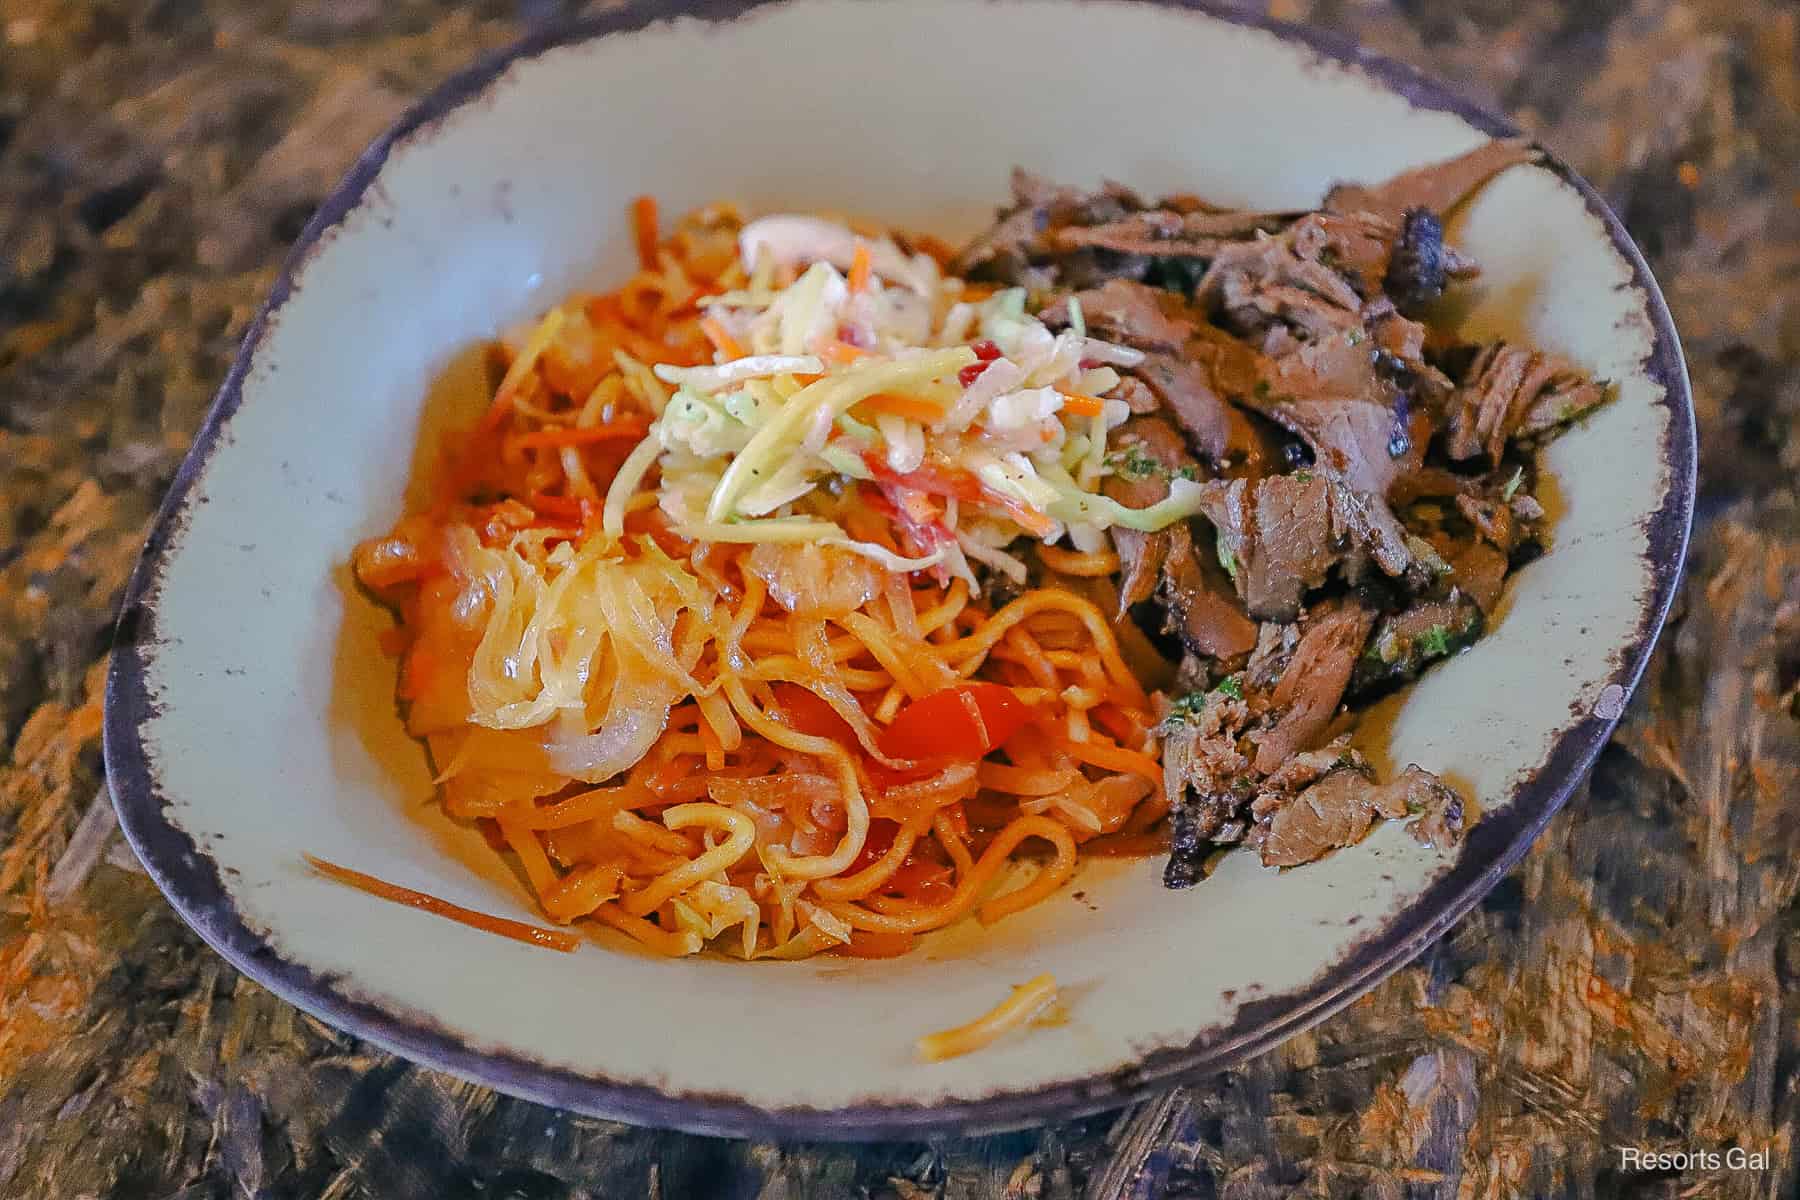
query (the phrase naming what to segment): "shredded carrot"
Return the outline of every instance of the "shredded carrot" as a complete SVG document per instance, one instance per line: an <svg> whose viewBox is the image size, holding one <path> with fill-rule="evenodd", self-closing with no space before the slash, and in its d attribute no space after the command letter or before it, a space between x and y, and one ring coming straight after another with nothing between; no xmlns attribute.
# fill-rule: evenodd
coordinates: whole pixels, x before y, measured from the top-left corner
<svg viewBox="0 0 1800 1200"><path fill-rule="evenodd" d="M1104 412L1104 401L1099 398L1079 393L1058 391L1063 398L1063 407L1065 411L1084 416L1098 416Z"/></svg>
<svg viewBox="0 0 1800 1200"><path fill-rule="evenodd" d="M475 911L416 890L400 886L305 853L302 857L312 869L329 878L377 897L451 919L480 930L567 953L575 949L581 940L575 934L552 930Z"/></svg>
<svg viewBox="0 0 1800 1200"><path fill-rule="evenodd" d="M700 321L700 328L714 348L729 360L734 360L745 356L744 349L716 318L708 317Z"/></svg>
<svg viewBox="0 0 1800 1200"><path fill-rule="evenodd" d="M860 293L867 289L871 274L871 256L866 243L859 240L856 244L851 267L848 276L848 289L853 294Z"/></svg>
<svg viewBox="0 0 1800 1200"><path fill-rule="evenodd" d="M821 356L828 362L836 364L846 364L868 356L872 352L840 340L834 342L824 350Z"/></svg>
<svg viewBox="0 0 1800 1200"><path fill-rule="evenodd" d="M928 424L941 420L944 415L944 408L921 398L881 392L868 397L861 402L861 407L875 412L894 415Z"/></svg>
<svg viewBox="0 0 1800 1200"><path fill-rule="evenodd" d="M648 432L648 425L640 419L619 419L605 425L588 428L560 428L542 429L514 436L510 440L511 444L519 449L536 448L557 448L586 445L608 441L641 439Z"/></svg>
<svg viewBox="0 0 1800 1200"><path fill-rule="evenodd" d="M657 251L659 242L657 201L650 195L641 195L633 201L632 215L636 244L641 266L646 270L653 269L657 263Z"/></svg>
<svg viewBox="0 0 1800 1200"><path fill-rule="evenodd" d="M1148 755L1127 749L1105 738L1090 736L1087 740L1078 742L1071 740L1065 742L1063 748L1075 758L1099 767L1138 774L1159 785L1162 781L1162 771L1156 760Z"/></svg>
<svg viewBox="0 0 1800 1200"><path fill-rule="evenodd" d="M1047 538L1056 530L1056 524L1052 519L1014 498L1002 495L991 490L983 490L983 500L1001 508L1019 526L1036 537Z"/></svg>

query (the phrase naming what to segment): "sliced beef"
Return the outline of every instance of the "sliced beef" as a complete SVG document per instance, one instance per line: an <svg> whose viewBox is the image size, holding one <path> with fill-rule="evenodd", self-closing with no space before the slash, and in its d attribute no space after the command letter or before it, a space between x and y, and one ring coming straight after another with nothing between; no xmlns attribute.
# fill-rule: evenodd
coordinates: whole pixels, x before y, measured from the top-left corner
<svg viewBox="0 0 1800 1200"><path fill-rule="evenodd" d="M1426 326L1403 315L1387 297L1380 297L1364 305L1363 321L1375 344L1374 365L1378 374L1415 399L1437 409L1454 388L1452 380L1426 358L1430 334Z"/></svg>
<svg viewBox="0 0 1800 1200"><path fill-rule="evenodd" d="M1403 530L1382 501L1356 491L1324 470L1246 480L1217 481L1207 484L1201 508L1218 532L1219 559L1232 576L1251 616L1265 620L1292 621L1306 592L1322 584L1333 567L1347 558L1372 560L1388 576L1401 576L1413 568L1415 556Z"/></svg>
<svg viewBox="0 0 1800 1200"><path fill-rule="evenodd" d="M1111 531L1115 549L1121 559L1121 574L1119 606L1115 619L1127 619L1130 610L1153 597L1160 582L1172 539L1162 531L1150 533L1116 527Z"/></svg>
<svg viewBox="0 0 1800 1200"><path fill-rule="evenodd" d="M1303 790L1288 798L1265 790L1252 805L1259 824L1260 855L1265 866L1289 867L1315 861L1331 851L1361 842L1377 820L1414 816L1407 830L1422 843L1447 851L1459 841L1464 827L1464 806L1461 796L1434 775L1410 764L1395 781L1381 785L1358 753L1349 750L1339 755L1330 769Z"/></svg>
<svg viewBox="0 0 1800 1200"><path fill-rule="evenodd" d="M1319 247L1315 242L1297 243L1293 231L1223 247L1196 288L1195 299L1232 331L1259 338L1275 326L1288 325L1314 339L1359 326L1362 298L1350 281L1316 257Z"/></svg>
<svg viewBox="0 0 1800 1200"><path fill-rule="evenodd" d="M1379 498L1339 484L1334 489L1334 511L1348 546L1347 557L1355 560L1347 574L1353 581L1363 578L1363 560L1372 560L1382 573L1392 578L1403 578L1410 589L1419 590L1427 585L1436 568L1421 558L1416 540L1409 537L1387 504Z"/></svg>
<svg viewBox="0 0 1800 1200"><path fill-rule="evenodd" d="M1185 212L1167 206L1150 211L1135 213L1120 220L1101 225L1063 228L1056 232L1057 243L1066 248L1098 248L1121 253L1158 257L1213 258L1227 242L1247 238L1259 232L1277 230L1294 218L1292 213L1223 210Z"/></svg>
<svg viewBox="0 0 1800 1200"><path fill-rule="evenodd" d="M1258 641L1244 670L1245 686L1260 692L1272 689L1289 662L1300 637L1299 627L1293 623L1264 622L1259 627Z"/></svg>
<svg viewBox="0 0 1800 1200"><path fill-rule="evenodd" d="M1196 450L1215 462L1226 456L1231 442L1232 422L1226 402L1214 389L1207 370L1194 359L1178 353L1149 353L1134 372L1150 389L1179 423Z"/></svg>
<svg viewBox="0 0 1800 1200"><path fill-rule="evenodd" d="M1188 524L1183 523L1168 528L1170 538L1158 595L1166 610L1165 632L1175 634L1189 652L1225 662L1247 655L1256 645L1257 627L1245 614L1225 574L1210 554L1199 553L1192 541Z"/></svg>
<svg viewBox="0 0 1800 1200"><path fill-rule="evenodd" d="M952 265L953 272L966 278L985 279L1027 286L1051 286L1062 276L1081 273L1097 283L1110 272L1096 269L1091 250L1063 256L1055 239L1055 231L1069 225L1099 225L1125 218L1136 198L1126 190L1110 186L1091 193L1057 185L1015 167L1012 178L1013 205L1002 210L995 225L965 248Z"/></svg>
<svg viewBox="0 0 1800 1200"><path fill-rule="evenodd" d="M1461 494L1479 492L1483 485L1481 478L1462 475L1437 466L1428 465L1396 481L1388 495L1392 504L1403 507L1419 500L1432 499L1452 499Z"/></svg>
<svg viewBox="0 0 1800 1200"><path fill-rule="evenodd" d="M1399 232L1383 278L1383 288L1402 313L1416 315L1441 299L1450 281L1469 278L1479 272L1474 261L1458 253L1445 242L1443 224L1438 214L1425 207L1410 207L1402 215Z"/></svg>
<svg viewBox="0 0 1800 1200"><path fill-rule="evenodd" d="M1213 388L1227 399L1237 403L1247 403L1253 400L1260 381L1264 379L1267 371L1263 354L1240 339L1209 323L1197 326L1185 352L1204 366Z"/></svg>
<svg viewBox="0 0 1800 1200"><path fill-rule="evenodd" d="M1204 861L1217 843L1242 832L1241 812L1249 794L1249 782L1244 776L1249 762L1238 748L1239 732L1249 717L1248 707L1240 700L1215 691L1178 716L1172 715L1166 729L1163 754L1165 796L1170 806L1171 855L1164 874L1164 886L1175 889L1191 886L1204 876Z"/></svg>
<svg viewBox="0 0 1800 1200"><path fill-rule="evenodd" d="M1374 186L1340 183L1328 192L1323 207L1333 213L1365 213L1399 220L1408 209L1423 208L1445 215L1499 172L1518 164L1536 161L1540 152L1525 139L1489 140L1465 154L1398 175Z"/></svg>
<svg viewBox="0 0 1800 1200"><path fill-rule="evenodd" d="M1175 634L1191 653L1226 661L1247 654L1255 644L1256 627L1245 615L1222 570L1198 555L1185 522L1151 534L1118 527L1111 531L1121 563L1120 613L1155 595L1165 611L1165 632ZM1164 417L1132 417L1115 435L1115 470L1102 487L1108 496L1128 507L1144 508L1166 497L1173 474L1197 467L1178 431Z"/></svg>
<svg viewBox="0 0 1800 1200"><path fill-rule="evenodd" d="M1195 464L1180 434L1166 418L1153 415L1132 416L1113 435L1113 473L1102 483L1103 494L1129 508L1145 508L1166 498L1171 474ZM1110 532L1121 561L1120 617L1130 608L1150 598L1158 585L1171 538L1166 530L1150 534L1116 525Z"/></svg>
<svg viewBox="0 0 1800 1200"><path fill-rule="evenodd" d="M1348 735L1343 735L1314 750L1301 751L1290 757L1264 778L1256 788L1250 811L1253 818L1270 812L1320 779L1333 769L1361 759L1350 747Z"/></svg>
<svg viewBox="0 0 1800 1200"><path fill-rule="evenodd" d="M1405 808L1396 808L1397 799L1376 783L1367 767L1346 764L1329 771L1324 777L1269 813L1259 853L1265 866L1288 867L1315 861L1329 851L1360 842L1378 817L1404 816Z"/></svg>
<svg viewBox="0 0 1800 1200"><path fill-rule="evenodd" d="M1346 603L1311 616L1288 664L1269 697L1271 711L1280 714L1270 728L1252 737L1257 746L1253 764L1260 774L1269 775L1294 754L1317 745L1336 713L1375 617L1358 604Z"/></svg>
<svg viewBox="0 0 1800 1200"><path fill-rule="evenodd" d="M1056 232L1056 244L1063 249L1098 249L1124 254L1161 257L1188 258L1204 260L1214 257L1227 242L1222 238L1204 237L1162 236L1152 231L1154 223L1148 219L1172 214L1140 214L1121 223L1092 227L1067 227Z"/></svg>
<svg viewBox="0 0 1800 1200"><path fill-rule="evenodd" d="M1498 341L1481 349L1447 403L1446 426L1448 455L1459 462L1486 453L1491 464L1497 466L1508 440L1539 433L1579 416L1604 401L1606 389L1561 357Z"/></svg>
<svg viewBox="0 0 1800 1200"><path fill-rule="evenodd" d="M1332 487L1323 474L1309 475L1273 476L1262 480L1255 489L1253 516L1254 540L1244 544L1238 567L1248 609L1260 618L1276 620L1293 619L1305 592L1323 583L1330 569L1342 555L1332 516Z"/></svg>
<svg viewBox="0 0 1800 1200"><path fill-rule="evenodd" d="M1326 266L1340 274L1366 299L1379 295L1390 265L1393 247L1401 231L1400 223L1389 217L1366 213L1338 213L1320 212L1306 215L1294 223L1290 233L1296 255Z"/></svg>
<svg viewBox="0 0 1800 1200"><path fill-rule="evenodd" d="M1170 310L1175 307L1169 294L1130 280L1112 279L1097 288L1085 290L1074 295L1089 330L1099 336L1145 351L1179 351L1194 331L1195 322ZM1045 308L1038 316L1053 329L1070 324L1070 299L1064 298Z"/></svg>
<svg viewBox="0 0 1800 1200"><path fill-rule="evenodd" d="M1402 426L1397 431L1395 406L1362 399L1314 400L1288 402L1275 409L1276 419L1302 437L1314 453L1316 461L1338 474L1351 488L1375 498L1385 497L1395 480L1420 465L1425 445Z"/></svg>
<svg viewBox="0 0 1800 1200"><path fill-rule="evenodd" d="M1486 628L1483 609L1473 597L1454 589L1447 598L1420 601L1400 612L1381 617L1356 664L1349 683L1349 694L1356 700L1378 695L1413 679L1431 662L1457 653L1478 639Z"/></svg>
<svg viewBox="0 0 1800 1200"><path fill-rule="evenodd" d="M1427 437L1413 437L1402 390L1379 374L1369 337L1358 330L1307 343L1278 358L1263 360L1261 382L1253 406L1303 438L1317 460L1355 490L1384 498L1397 478L1421 467Z"/></svg>

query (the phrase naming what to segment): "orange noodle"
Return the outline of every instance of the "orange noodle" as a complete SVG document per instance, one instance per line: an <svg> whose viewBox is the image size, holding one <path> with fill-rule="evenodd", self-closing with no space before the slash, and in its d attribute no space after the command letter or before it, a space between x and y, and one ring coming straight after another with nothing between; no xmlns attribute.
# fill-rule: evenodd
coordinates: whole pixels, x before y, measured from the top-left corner
<svg viewBox="0 0 1800 1200"><path fill-rule="evenodd" d="M1008 1031L1025 1026L1054 1004L1058 996L1054 976L1045 973L1014 989L1010 997L985 1014L967 1024L927 1035L917 1040L916 1047L922 1059L934 1062L972 1052L987 1046Z"/></svg>
<svg viewBox="0 0 1800 1200"><path fill-rule="evenodd" d="M935 261L875 233L821 244L810 269L720 205L672 223L646 198L630 214L642 268L615 292L570 297L494 351L495 391L477 424L445 445L431 504L355 550L357 576L400 617L382 646L398 656L407 729L430 746L447 812L486 830L556 924L593 920L659 955L690 955L707 946L746 958L792 959L830 950L871 959L905 953L920 936L971 915L990 923L1047 900L1073 876L1086 842L1153 846L1162 828L1161 793L1134 780L1158 774L1157 714L1101 607L1120 565L1100 535L1108 513L1097 483L1115 375L1086 366L1078 340L1047 371L1019 445L1068 444L1068 474L1027 488L991 414L986 427L961 408L992 355L957 302L1011 320L997 291L940 279ZM1055 991L1039 979L980 1022L926 1040L928 1058L963 1052L1028 1019ZM970 330L967 345L929 333L902 347L857 325L874 315ZM566 949L566 935L483 919L484 927ZM836 484L792 465L808 454L834 465ZM806 315L835 303L837 326ZM986 585L1004 577L1009 601Z"/></svg>

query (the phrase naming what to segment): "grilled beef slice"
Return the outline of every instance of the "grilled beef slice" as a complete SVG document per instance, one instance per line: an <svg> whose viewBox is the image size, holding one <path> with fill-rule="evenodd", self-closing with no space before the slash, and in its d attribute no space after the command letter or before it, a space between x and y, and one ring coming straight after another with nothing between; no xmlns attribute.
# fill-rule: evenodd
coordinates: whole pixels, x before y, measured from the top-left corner
<svg viewBox="0 0 1800 1200"><path fill-rule="evenodd" d="M1253 765L1260 774L1269 775L1295 754L1316 745L1334 717L1374 621L1374 615L1357 604L1345 604L1314 615L1305 628L1289 662L1270 695L1269 706L1277 715L1271 727L1250 739L1257 745Z"/></svg>
<svg viewBox="0 0 1800 1200"><path fill-rule="evenodd" d="M1481 348L1447 402L1446 427L1448 456L1461 462L1485 453L1491 465L1498 466L1506 444L1515 438L1537 434L1567 422L1602 403L1608 390L1562 357L1496 341Z"/></svg>
<svg viewBox="0 0 1800 1200"><path fill-rule="evenodd" d="M1215 481L1206 484L1201 509L1217 530L1218 558L1233 578L1252 618L1281 622L1294 620L1306 592L1322 584L1333 567L1346 560L1372 560L1388 576L1402 576L1415 568L1415 554L1393 514L1379 500L1360 494L1322 469L1249 480Z"/></svg>
<svg viewBox="0 0 1800 1200"><path fill-rule="evenodd" d="M1112 533L1122 570L1120 614L1154 594L1162 602L1166 615L1166 632L1175 633L1191 652L1223 660L1245 655L1255 644L1256 629L1243 612L1221 571L1198 558L1186 523L1150 534L1115 526ZM1107 495L1125 506L1137 508L1156 503L1168 495L1169 479L1179 471L1197 472L1198 467L1176 429L1164 417L1143 416L1130 418L1115 435L1115 471L1102 486Z"/></svg>
<svg viewBox="0 0 1800 1200"><path fill-rule="evenodd" d="M1412 680L1432 661L1455 654L1478 639L1485 627L1484 611L1474 598L1454 588L1446 599L1422 600L1399 612L1380 618L1350 677L1349 694L1353 699L1365 699Z"/></svg>
<svg viewBox="0 0 1800 1200"><path fill-rule="evenodd" d="M1213 690L1171 723L1165 736L1163 753L1165 797L1171 809L1171 855L1164 874L1165 887L1189 887L1203 876L1203 859L1220 843L1242 836L1250 793L1249 761L1238 749L1240 731L1249 719L1249 709L1241 699Z"/></svg>
<svg viewBox="0 0 1800 1200"><path fill-rule="evenodd" d="M1330 757L1331 766L1297 793L1264 787L1251 806L1258 825L1253 836L1265 866L1288 867L1315 861L1332 850L1355 844L1367 835L1376 820L1415 816L1407 828L1419 842L1447 851L1459 841L1464 827L1464 804L1460 795L1431 773L1411 764L1391 783L1381 784L1359 754L1339 742L1325 750L1296 758L1311 773L1319 761Z"/></svg>
<svg viewBox="0 0 1800 1200"><path fill-rule="evenodd" d="M1045 324L1056 329L1070 324L1071 298L1079 304L1086 326L1092 334L1142 350L1179 350L1194 333L1194 322L1178 312L1178 303L1167 293L1130 280L1111 279L1097 288L1086 289L1059 300L1043 309L1038 315Z"/></svg>
<svg viewBox="0 0 1800 1200"><path fill-rule="evenodd" d="M1524 138L1487 141L1463 155L1397 175L1376 186L1340 183L1328 191L1323 208L1333 213L1365 213L1399 221L1407 209L1425 208L1439 214L1447 214L1496 174L1514 165L1536 161L1540 153Z"/></svg>

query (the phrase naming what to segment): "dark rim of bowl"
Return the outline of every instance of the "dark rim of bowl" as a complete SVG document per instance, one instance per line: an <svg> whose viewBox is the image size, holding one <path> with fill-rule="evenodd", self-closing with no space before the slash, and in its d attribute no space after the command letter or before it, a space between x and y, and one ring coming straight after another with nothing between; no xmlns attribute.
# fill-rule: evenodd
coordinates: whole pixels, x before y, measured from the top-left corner
<svg viewBox="0 0 1800 1200"><path fill-rule="evenodd" d="M1680 579L1692 520L1696 455L1693 410L1680 346L1662 295L1627 231L1594 188L1548 152L1542 164L1578 191L1630 268L1655 337L1641 369L1662 388L1670 418L1661 455L1672 476L1669 491L1645 523L1654 587L1613 679L1607 703L1562 730L1542 767L1517 789L1510 805L1474 825L1452 868L1305 987L1244 1003L1229 1022L1183 1047L1152 1050L1126 1068L1087 1078L929 1105L868 1103L833 1109L759 1107L731 1094L684 1093L583 1074L498 1050L478 1048L421 1013L397 1012L355 995L340 981L283 958L239 913L217 865L165 812L167 802L147 757L140 727L157 712L147 673L154 637L153 593L171 540L183 527L195 480L221 442L221 429L240 404L246 375L261 339L323 238L362 202L393 148L485 92L513 66L559 47L686 16L722 23L783 2L779 0L648 0L527 38L449 78L366 150L304 229L256 318L158 515L123 601L106 693L104 751L109 781L126 837L176 910L214 949L247 975L325 1020L416 1061L542 1103L620 1120L705 1134L774 1138L895 1139L1001 1131L1124 1105L1162 1087L1222 1069L1332 1015L1422 951L1479 901L1520 858L1592 767L1649 659ZM1269 33L1366 74L1418 108L1452 113L1492 137L1518 136L1518 128L1409 66L1368 52L1346 38L1240 11L1213 0L1124 0L1178 10Z"/></svg>

